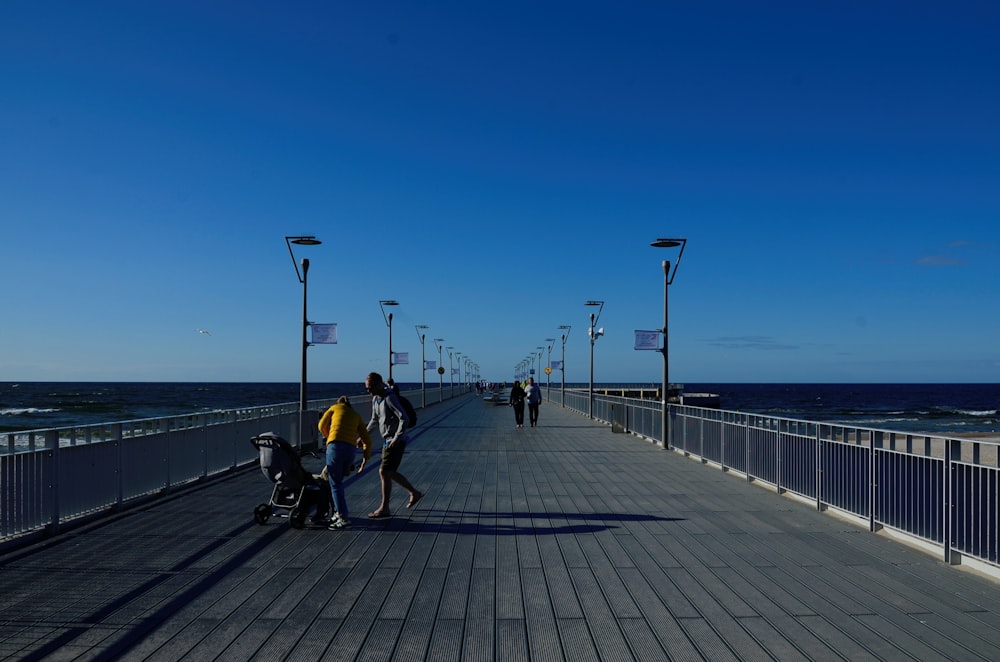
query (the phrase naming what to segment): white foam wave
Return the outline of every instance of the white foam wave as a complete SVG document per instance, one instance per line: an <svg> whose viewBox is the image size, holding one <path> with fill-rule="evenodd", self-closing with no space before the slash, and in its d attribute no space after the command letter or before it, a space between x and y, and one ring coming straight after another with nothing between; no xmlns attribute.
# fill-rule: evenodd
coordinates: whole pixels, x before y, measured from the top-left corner
<svg viewBox="0 0 1000 662"><path fill-rule="evenodd" d="M19 415L43 413L51 413L59 411L59 409L53 408L40 408L28 407L26 408L12 408L0 409L0 415L10 415L15 416Z"/></svg>

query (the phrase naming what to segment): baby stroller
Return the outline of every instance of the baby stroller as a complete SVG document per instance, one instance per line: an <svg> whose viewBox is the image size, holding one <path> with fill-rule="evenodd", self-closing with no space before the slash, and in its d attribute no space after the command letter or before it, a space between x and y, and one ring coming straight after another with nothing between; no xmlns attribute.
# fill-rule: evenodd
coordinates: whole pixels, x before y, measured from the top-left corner
<svg viewBox="0 0 1000 662"><path fill-rule="evenodd" d="M315 504L316 512L314 518L318 520L326 517L331 499L328 483L318 480L304 468L297 452L288 442L273 432L266 432L251 438L251 442L258 451L260 466L263 473L274 485L269 502L257 505L254 510L254 520L261 525L265 524L271 516L287 517L292 528L302 528L309 510Z"/></svg>

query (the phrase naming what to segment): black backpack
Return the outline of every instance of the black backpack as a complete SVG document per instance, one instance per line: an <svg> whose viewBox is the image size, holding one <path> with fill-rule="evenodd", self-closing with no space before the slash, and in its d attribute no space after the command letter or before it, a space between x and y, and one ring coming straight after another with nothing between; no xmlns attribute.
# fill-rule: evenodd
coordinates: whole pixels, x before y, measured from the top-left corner
<svg viewBox="0 0 1000 662"><path fill-rule="evenodd" d="M409 420L409 428L414 428L417 424L417 415L416 411L408 399L396 392L396 396L399 400Z"/></svg>

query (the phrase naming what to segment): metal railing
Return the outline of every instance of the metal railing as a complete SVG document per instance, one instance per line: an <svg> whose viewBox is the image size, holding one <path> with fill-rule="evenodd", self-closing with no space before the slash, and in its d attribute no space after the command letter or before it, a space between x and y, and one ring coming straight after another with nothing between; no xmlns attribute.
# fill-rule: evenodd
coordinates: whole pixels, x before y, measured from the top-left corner
<svg viewBox="0 0 1000 662"><path fill-rule="evenodd" d="M317 417L336 400L310 400L300 436L298 402L168 417L81 426L1 433L0 443L0 545L58 532L61 526L118 510L129 505L195 482L227 474L258 462L258 453L249 440L264 431L272 431L309 452L318 447ZM370 416L370 397L362 394L351 398L352 403L365 420ZM428 406L452 397L448 386L441 390L428 388ZM415 407L420 408L420 389L403 392ZM456 391L456 398L467 392Z"/></svg>
<svg viewBox="0 0 1000 662"><path fill-rule="evenodd" d="M818 510L834 509L867 523L870 531L886 528L939 549L946 563L957 564L970 558L1000 569L1000 444L994 441L910 433L801 420L708 408L671 404L667 410L671 449L743 476L747 481L764 483L780 493L790 493L814 503ZM632 433L664 446L661 402L594 395L593 418L610 424L614 430ZM590 394L584 389L567 389L564 402L558 389L550 389L550 401L587 415Z"/></svg>

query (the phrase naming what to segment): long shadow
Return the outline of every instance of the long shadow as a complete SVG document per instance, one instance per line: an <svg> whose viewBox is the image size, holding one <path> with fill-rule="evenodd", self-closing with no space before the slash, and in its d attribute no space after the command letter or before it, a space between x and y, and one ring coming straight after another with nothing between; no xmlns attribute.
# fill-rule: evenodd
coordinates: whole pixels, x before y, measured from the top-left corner
<svg viewBox="0 0 1000 662"><path fill-rule="evenodd" d="M286 526L275 526L240 552L230 557L225 563L206 575L170 600L150 615L131 625L123 634L122 638L101 652L102 659L118 659L144 640L164 622L229 574L242 566L274 541L290 529ZM256 528L257 524L251 522L241 525L145 582L101 607L82 620L83 625L68 628L65 632L34 651L25 659L32 660L44 659L91 630L91 626L100 624L104 619L181 571L192 565L249 528Z"/></svg>
<svg viewBox="0 0 1000 662"><path fill-rule="evenodd" d="M561 535L591 533L619 528L610 522L669 522L682 521L686 518L620 513L583 513L509 512L460 512L431 509L420 513L430 517L421 521L399 518L376 520L373 524L382 523L385 528L391 530L421 531L426 530L436 533L451 533L459 535L532 536ZM563 525L525 523L498 523L497 519L531 520L536 519L563 519L577 522Z"/></svg>

